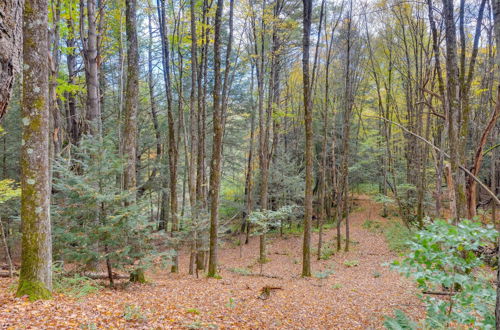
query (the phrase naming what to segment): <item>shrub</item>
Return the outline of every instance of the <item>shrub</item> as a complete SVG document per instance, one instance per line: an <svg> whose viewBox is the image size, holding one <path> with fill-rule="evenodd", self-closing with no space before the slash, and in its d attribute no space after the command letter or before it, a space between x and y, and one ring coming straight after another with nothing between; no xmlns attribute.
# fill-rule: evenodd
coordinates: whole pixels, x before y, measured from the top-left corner
<svg viewBox="0 0 500 330"><path fill-rule="evenodd" d="M435 291L443 292L445 298L430 296L421 297L427 306L427 316L424 321L426 326L432 328L441 328L451 326L458 327L463 326L475 328L494 328L495 324L494 308L495 304L495 289L479 270L485 263L476 252L481 247L494 243L498 232L491 227L484 228L481 224L466 220L461 222L456 226L442 220L427 224L426 228L416 233L415 237L409 244L410 254L403 260L393 262L393 268L414 279L419 287L424 293ZM390 324L401 318L401 314L394 319L387 319Z"/></svg>

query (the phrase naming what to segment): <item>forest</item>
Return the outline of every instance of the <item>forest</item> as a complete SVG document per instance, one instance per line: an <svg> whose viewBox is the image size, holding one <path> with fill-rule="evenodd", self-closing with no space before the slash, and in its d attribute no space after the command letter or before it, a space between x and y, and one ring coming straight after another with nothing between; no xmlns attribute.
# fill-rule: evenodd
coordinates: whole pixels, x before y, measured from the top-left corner
<svg viewBox="0 0 500 330"><path fill-rule="evenodd" d="M0 0L0 328L264 329L500 329L500 224L497 216L500 205L500 0Z"/></svg>

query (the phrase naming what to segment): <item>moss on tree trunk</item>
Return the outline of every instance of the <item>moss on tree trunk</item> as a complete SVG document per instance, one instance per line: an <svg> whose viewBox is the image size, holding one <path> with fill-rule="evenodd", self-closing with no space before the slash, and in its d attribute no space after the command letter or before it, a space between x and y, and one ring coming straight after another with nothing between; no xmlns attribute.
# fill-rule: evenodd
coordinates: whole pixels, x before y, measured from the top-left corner
<svg viewBox="0 0 500 330"><path fill-rule="evenodd" d="M52 287L52 252L50 210L49 141L49 115L48 98L49 76L48 63L46 57L48 53L48 0L29 0L25 2L23 33L24 37L23 46L23 86L22 117L23 129L21 159L21 179L22 261L17 296L29 296L29 300L47 299L51 297L50 291Z"/></svg>
<svg viewBox="0 0 500 330"><path fill-rule="evenodd" d="M130 273L130 282L139 283L145 283L147 282L145 276L144 269L140 268L138 268Z"/></svg>

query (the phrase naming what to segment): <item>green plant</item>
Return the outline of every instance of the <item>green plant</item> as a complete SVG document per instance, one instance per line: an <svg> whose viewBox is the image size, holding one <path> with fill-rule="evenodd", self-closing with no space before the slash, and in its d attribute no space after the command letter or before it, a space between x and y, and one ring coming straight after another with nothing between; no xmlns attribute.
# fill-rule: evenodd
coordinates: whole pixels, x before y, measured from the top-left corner
<svg viewBox="0 0 500 330"><path fill-rule="evenodd" d="M231 297L230 296L228 303L227 302L226 307L230 308L234 308L236 305L235 300Z"/></svg>
<svg viewBox="0 0 500 330"><path fill-rule="evenodd" d="M398 221L392 221L388 227L384 230L384 234L390 250L401 253L406 251L408 248L408 243L412 237L412 231L407 227Z"/></svg>
<svg viewBox="0 0 500 330"><path fill-rule="evenodd" d="M336 283L332 285L332 288L335 289L340 289L344 286L343 285L339 283Z"/></svg>
<svg viewBox="0 0 500 330"><path fill-rule="evenodd" d="M95 293L99 291L103 288L98 282L94 280L76 273L72 276L68 276L64 274L62 268L55 268L53 272L53 289L55 292L62 293L66 294L72 297L79 298Z"/></svg>
<svg viewBox="0 0 500 330"><path fill-rule="evenodd" d="M366 220L362 225L363 228L368 230L372 232L380 232L382 227L381 223L377 221L373 220Z"/></svg>
<svg viewBox="0 0 500 330"><path fill-rule="evenodd" d="M139 273L152 264L153 260L170 260L172 253L168 246L158 246L159 242L171 243L172 239L164 232L156 232L156 223L152 220L148 211L148 199L137 197L135 191L125 191L116 183L116 178L122 175L125 163L111 137L106 136L100 141L86 137L72 151L72 158L59 158L54 163L54 187L57 192L54 196L53 218L54 226L54 253L57 258L83 267L96 265L104 261L114 268L124 269L133 266ZM157 252L160 248L166 252Z"/></svg>
<svg viewBox="0 0 500 330"><path fill-rule="evenodd" d="M84 323L86 324L82 324L78 327L81 329L88 330L97 330L97 327L95 323Z"/></svg>
<svg viewBox="0 0 500 330"><path fill-rule="evenodd" d="M403 311L399 310L395 310L394 315L395 313L395 317L393 318L386 316L385 318L384 325L387 329L392 330L410 330L417 329L417 324L410 319Z"/></svg>
<svg viewBox="0 0 500 330"><path fill-rule="evenodd" d="M187 311L185 312L192 314L199 315L200 313L200 311L198 309L194 308L190 308L185 310Z"/></svg>
<svg viewBox="0 0 500 330"><path fill-rule="evenodd" d="M323 271L315 273L314 276L315 277L319 279L325 279L329 277L330 275L334 274L334 269L333 265L330 265L328 268Z"/></svg>
<svg viewBox="0 0 500 330"><path fill-rule="evenodd" d="M143 313L142 309L140 306L132 305L126 304L128 305L125 305L123 316L125 320L129 321L138 322L146 321L146 317Z"/></svg>
<svg viewBox="0 0 500 330"><path fill-rule="evenodd" d="M343 262L346 267L357 267L359 265L359 261L357 260L347 260Z"/></svg>
<svg viewBox="0 0 500 330"><path fill-rule="evenodd" d="M240 268L234 267L236 268L233 268L227 269L232 272L240 275L247 276L252 274L251 270L250 270L247 268Z"/></svg>
<svg viewBox="0 0 500 330"><path fill-rule="evenodd" d="M334 255L335 251L335 249L334 248L330 246L326 246L326 247L322 249L321 253L321 257L319 257L323 260L327 260L332 256Z"/></svg>
<svg viewBox="0 0 500 330"><path fill-rule="evenodd" d="M378 278L382 276L383 275L379 272L376 271L372 274L374 278Z"/></svg>
<svg viewBox="0 0 500 330"><path fill-rule="evenodd" d="M484 227L480 224L465 220L456 225L451 224L442 220L437 220L432 223L428 223L425 229L417 232L414 238L409 244L410 251L407 258L393 262L392 267L405 275L414 279L421 290L425 293L439 292L449 298L443 299L432 296L421 297L427 306L427 316L424 323L431 328L449 327L452 323L454 327L463 326L478 328L493 328L495 319L494 313L495 297L495 291L492 285L479 270L484 266L484 262L476 252L482 247L489 245L493 245L498 234L492 227Z"/></svg>

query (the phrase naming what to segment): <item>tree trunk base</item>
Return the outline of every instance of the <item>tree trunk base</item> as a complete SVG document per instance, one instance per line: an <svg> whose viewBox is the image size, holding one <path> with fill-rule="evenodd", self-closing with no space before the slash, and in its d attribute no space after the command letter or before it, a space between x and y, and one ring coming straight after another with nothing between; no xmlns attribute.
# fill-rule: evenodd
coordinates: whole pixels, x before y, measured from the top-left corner
<svg viewBox="0 0 500 330"><path fill-rule="evenodd" d="M140 268L135 270L130 273L130 282L136 283L140 283L142 284L147 282L145 278L144 269Z"/></svg>
<svg viewBox="0 0 500 330"><path fill-rule="evenodd" d="M46 300L52 298L51 293L42 282L37 281L25 280L20 280L16 296L20 297L24 296L28 296L30 301L34 301L42 299Z"/></svg>

